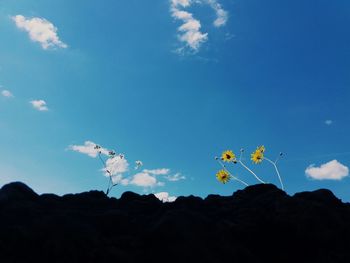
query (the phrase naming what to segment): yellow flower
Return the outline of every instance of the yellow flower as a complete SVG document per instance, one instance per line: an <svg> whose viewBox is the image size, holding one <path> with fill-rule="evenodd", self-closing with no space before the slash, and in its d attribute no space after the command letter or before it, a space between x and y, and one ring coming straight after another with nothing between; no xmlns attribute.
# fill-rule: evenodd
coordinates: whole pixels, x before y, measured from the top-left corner
<svg viewBox="0 0 350 263"><path fill-rule="evenodd" d="M224 184L226 183L230 180L230 176L228 172L224 170L220 170L216 175L218 181Z"/></svg>
<svg viewBox="0 0 350 263"><path fill-rule="evenodd" d="M258 150L262 153L266 152L265 151L265 147L262 145L258 147L257 146L257 150Z"/></svg>
<svg viewBox="0 0 350 263"><path fill-rule="evenodd" d="M228 162L235 161L236 159L235 154L230 150L228 150L224 152L223 151L221 159L226 162Z"/></svg>
<svg viewBox="0 0 350 263"><path fill-rule="evenodd" d="M256 164L257 164L261 163L264 157L263 152L264 151L262 151L258 148L255 152L251 154L251 160Z"/></svg>

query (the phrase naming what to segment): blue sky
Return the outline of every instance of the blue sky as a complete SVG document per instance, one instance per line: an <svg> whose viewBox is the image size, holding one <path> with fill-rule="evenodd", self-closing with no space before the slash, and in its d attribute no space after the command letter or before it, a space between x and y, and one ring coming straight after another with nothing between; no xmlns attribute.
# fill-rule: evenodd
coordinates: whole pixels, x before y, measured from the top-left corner
<svg viewBox="0 0 350 263"><path fill-rule="evenodd" d="M130 167L120 174L125 184L114 188L112 194L117 197L127 190L143 193L167 192L170 196L195 195L204 197L209 194L229 195L243 186L234 181L224 185L217 182L215 175L221 166L213 159L229 148L238 154L241 147L246 148L245 161L262 179L279 185L273 166L265 162L254 166L248 156L259 145L266 145L266 156L275 159L281 151L286 153L278 165L288 194L327 187L345 201L350 201L348 170L350 163L349 123L350 75L350 2L343 0L330 2L317 0L269 1L247 0L203 0L198 3L185 0L125 1L107 1L102 4L96 1L38 0L1 0L0 5L0 139L0 185L17 180L25 182L38 192L53 192L59 194L84 191L92 189L105 190L108 182L102 171L103 167L99 160L71 148L90 141L123 154ZM258 182L240 166L229 166L232 173L252 184ZM133 163L140 159L144 165L135 171Z"/></svg>

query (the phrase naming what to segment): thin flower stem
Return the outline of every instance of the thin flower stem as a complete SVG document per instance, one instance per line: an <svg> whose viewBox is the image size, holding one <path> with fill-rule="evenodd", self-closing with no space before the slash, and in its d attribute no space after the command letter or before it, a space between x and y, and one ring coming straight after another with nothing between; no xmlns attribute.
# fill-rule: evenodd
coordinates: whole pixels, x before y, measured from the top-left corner
<svg viewBox="0 0 350 263"><path fill-rule="evenodd" d="M241 180L238 178L234 176L230 173L227 171L232 178L237 181L245 185L245 186L249 186L249 184L248 184L242 180Z"/></svg>
<svg viewBox="0 0 350 263"><path fill-rule="evenodd" d="M265 184L265 182L260 179L256 174L245 165L243 164L242 159L244 150L242 147L240 151L240 156L238 161L237 162L239 163L246 169L251 173L252 173L257 180Z"/></svg>
<svg viewBox="0 0 350 263"><path fill-rule="evenodd" d="M241 160L243 155L243 151L241 150L239 159L239 163Z"/></svg>
<svg viewBox="0 0 350 263"><path fill-rule="evenodd" d="M108 195L110 191L116 184L113 184L112 180L112 176L109 170L108 170L106 165L105 162L101 156L101 152L99 152L99 158L101 161L106 171L109 175L109 179L108 186L106 191L106 195Z"/></svg>
<svg viewBox="0 0 350 263"><path fill-rule="evenodd" d="M219 163L222 167L230 176L230 177L239 182L245 185L245 186L249 186L249 184L248 184L242 180L241 180L237 177L233 176L227 169L225 165L219 160L218 161Z"/></svg>
<svg viewBox="0 0 350 263"><path fill-rule="evenodd" d="M274 167L278 176L281 186L281 189L284 190L284 185L283 185L281 177L278 169L276 164L279 159L279 158L275 161L277 162L274 162L269 159L265 157L264 158L265 160L271 163Z"/></svg>
<svg viewBox="0 0 350 263"><path fill-rule="evenodd" d="M238 164L239 163L252 174L253 174L254 177L259 181L264 184L267 184L263 181L250 169L240 160L238 160Z"/></svg>
<svg viewBox="0 0 350 263"><path fill-rule="evenodd" d="M279 155L275 161L274 163L277 164L277 162L281 159L281 155Z"/></svg>

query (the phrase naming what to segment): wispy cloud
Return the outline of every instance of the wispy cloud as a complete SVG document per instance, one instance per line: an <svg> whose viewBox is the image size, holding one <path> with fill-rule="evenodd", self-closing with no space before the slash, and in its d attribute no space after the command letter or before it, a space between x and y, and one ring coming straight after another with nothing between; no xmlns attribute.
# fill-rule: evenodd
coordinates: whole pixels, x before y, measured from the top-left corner
<svg viewBox="0 0 350 263"><path fill-rule="evenodd" d="M183 177L180 173L176 173L175 175L169 175L170 171L170 169L164 168L160 168L158 169L153 169L151 170L145 169L141 172L134 175L129 179L125 179L122 183L124 185L129 185L129 184L142 187L148 187L163 186L166 184L163 182L158 180L163 179L173 182L186 179L184 175Z"/></svg>
<svg viewBox="0 0 350 263"><path fill-rule="evenodd" d="M183 42L190 48L194 51L198 51L198 50L202 43L206 42L208 38L208 33L203 33L200 31L201 25L200 21L194 18L192 13L185 11L179 9L179 6L188 6L186 5L180 4L177 0L173 0L171 8L172 17L178 20L181 20L183 24L178 28L179 33L178 38L181 42Z"/></svg>
<svg viewBox="0 0 350 263"><path fill-rule="evenodd" d="M30 101L30 102L35 109L41 111L48 111L48 108L46 102L43 100L34 100Z"/></svg>
<svg viewBox="0 0 350 263"><path fill-rule="evenodd" d="M171 3L172 5L176 6L180 6L185 7L189 6L192 0L172 0Z"/></svg>
<svg viewBox="0 0 350 263"><path fill-rule="evenodd" d="M2 96L3 96L7 98L13 98L14 97L12 93L8 90L2 90L1 92Z"/></svg>
<svg viewBox="0 0 350 263"><path fill-rule="evenodd" d="M177 174L166 176L165 175L165 179L168 179L166 180L174 182L177 181L184 180L187 178L179 173L175 173Z"/></svg>
<svg viewBox="0 0 350 263"><path fill-rule="evenodd" d="M155 175L165 175L169 173L170 171L170 169L164 168L159 168L161 169L156 169L150 170L144 169L143 172Z"/></svg>
<svg viewBox="0 0 350 263"><path fill-rule="evenodd" d="M93 158L96 158L100 152L105 155L108 155L109 151L108 149L102 147L98 149L95 147L97 144L91 141L85 141L83 145L71 145L70 144L69 149L80 153L85 154Z"/></svg>
<svg viewBox="0 0 350 263"><path fill-rule="evenodd" d="M224 10L220 4L219 4L217 0L207 0L210 6L215 10L217 17L213 23L215 27L220 27L225 25L228 19L228 12Z"/></svg>
<svg viewBox="0 0 350 263"><path fill-rule="evenodd" d="M157 198L163 202L173 202L178 198L174 196L170 196L168 192L161 192L154 194Z"/></svg>
<svg viewBox="0 0 350 263"><path fill-rule="evenodd" d="M332 180L340 180L348 176L349 174L349 168L336 160L333 160L329 162L324 164L323 164L319 167L315 167L315 165L313 164L306 168L305 173L307 176L313 179L318 180L323 180L327 179Z"/></svg>
<svg viewBox="0 0 350 263"><path fill-rule="evenodd" d="M324 123L329 126L330 125L334 124L333 123L333 121L331 120L326 120Z"/></svg>
<svg viewBox="0 0 350 263"><path fill-rule="evenodd" d="M43 18L36 17L32 18L27 18L22 15L18 15L11 17L14 22L18 28L25 31L29 34L30 39L35 42L39 42L43 49L54 48L56 47L61 48L67 48L68 46L60 40L57 34L57 28L49 21Z"/></svg>
<svg viewBox="0 0 350 263"><path fill-rule="evenodd" d="M186 47L197 53L202 44L208 40L208 33L203 33L201 30L201 23L199 19L194 18L193 14L183 9L190 7L194 3L200 3L209 4L213 9L216 13L217 17L213 23L215 27L220 27L225 25L228 19L228 12L224 10L217 0L171 0L170 8L171 14L173 18L182 22L182 25L178 27L178 40L186 45L176 50L180 53L183 52Z"/></svg>

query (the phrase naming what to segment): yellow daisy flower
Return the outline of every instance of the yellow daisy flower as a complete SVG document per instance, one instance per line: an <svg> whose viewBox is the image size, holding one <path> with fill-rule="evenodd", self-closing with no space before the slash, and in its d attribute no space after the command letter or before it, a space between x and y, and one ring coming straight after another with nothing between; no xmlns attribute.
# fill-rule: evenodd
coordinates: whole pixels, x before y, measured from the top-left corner
<svg viewBox="0 0 350 263"><path fill-rule="evenodd" d="M258 164L262 162L263 158L264 158L263 153L261 150L257 149L254 153L251 154L251 160L256 164Z"/></svg>
<svg viewBox="0 0 350 263"><path fill-rule="evenodd" d="M221 159L226 162L236 161L234 160L236 160L236 156L235 155L231 150L226 150L228 151L224 151L222 154L222 155Z"/></svg>
<svg viewBox="0 0 350 263"><path fill-rule="evenodd" d="M226 183L230 180L230 176L228 172L224 170L220 170L216 175L218 181L224 184Z"/></svg>

